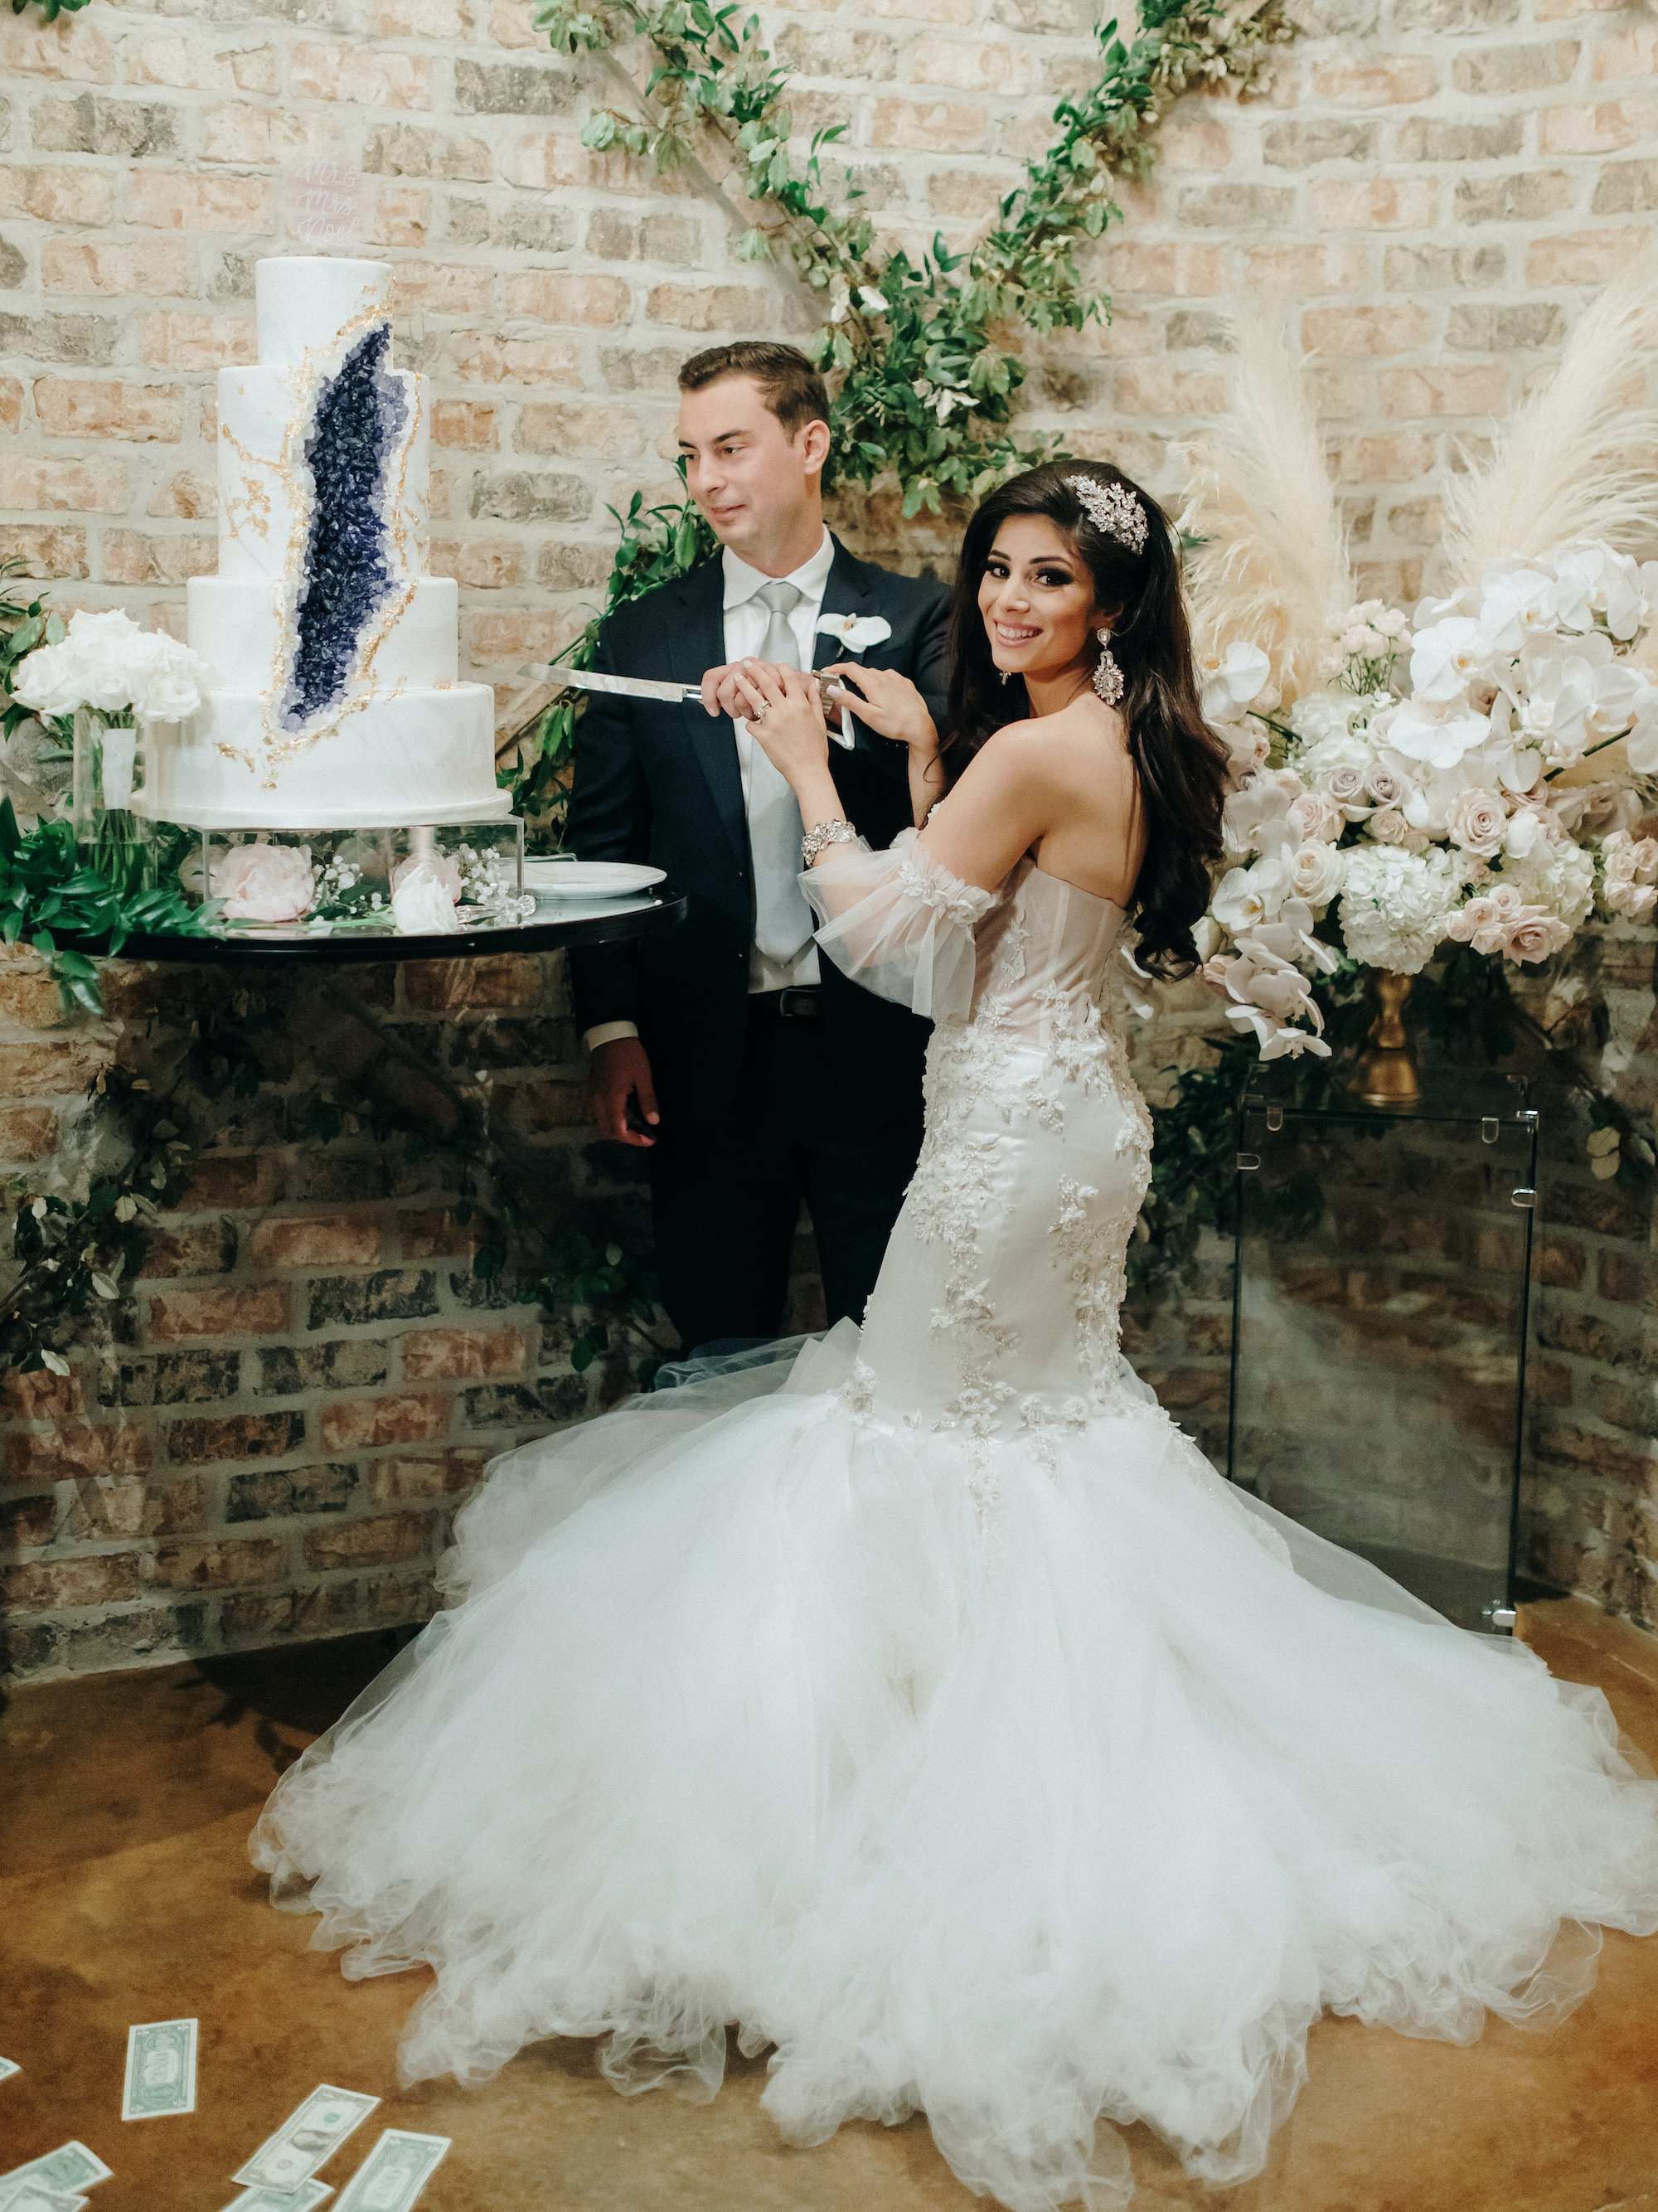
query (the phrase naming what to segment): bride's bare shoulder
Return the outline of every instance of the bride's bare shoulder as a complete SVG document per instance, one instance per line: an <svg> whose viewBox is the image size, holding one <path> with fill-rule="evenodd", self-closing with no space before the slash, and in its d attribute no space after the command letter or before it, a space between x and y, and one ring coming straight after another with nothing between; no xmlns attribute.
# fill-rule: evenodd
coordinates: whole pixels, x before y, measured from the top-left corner
<svg viewBox="0 0 1658 2212"><path fill-rule="evenodd" d="M1092 776L1103 761L1127 758L1127 728L1117 711L1087 694L1057 713L1010 723L995 732L980 749L980 757L993 759L1005 769L1017 769L1053 775L1065 782L1081 772Z"/></svg>

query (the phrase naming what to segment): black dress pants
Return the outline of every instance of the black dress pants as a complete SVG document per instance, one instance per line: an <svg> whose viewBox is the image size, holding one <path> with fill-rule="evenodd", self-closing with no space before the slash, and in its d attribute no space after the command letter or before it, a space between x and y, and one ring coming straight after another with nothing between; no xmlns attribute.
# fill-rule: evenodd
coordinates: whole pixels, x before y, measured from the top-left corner
<svg viewBox="0 0 1658 2212"><path fill-rule="evenodd" d="M783 1019L775 994L751 998L737 1096L728 1117L717 1125L685 1123L667 1113L650 1162L656 1246L664 1304L686 1348L725 1338L770 1339L782 1330L793 1243L803 1196L816 1231L829 1324L847 1315L860 1321L918 1156L922 1127L920 1098L913 1116L875 1126L852 1126L836 1106L838 1091L822 1017Z"/></svg>

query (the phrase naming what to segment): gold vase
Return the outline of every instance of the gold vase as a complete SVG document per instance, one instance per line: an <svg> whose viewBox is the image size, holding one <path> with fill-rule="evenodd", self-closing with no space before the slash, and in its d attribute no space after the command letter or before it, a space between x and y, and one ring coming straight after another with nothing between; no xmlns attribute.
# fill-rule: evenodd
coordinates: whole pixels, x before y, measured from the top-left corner
<svg viewBox="0 0 1658 2212"><path fill-rule="evenodd" d="M1365 1048L1359 1054L1347 1089L1368 1103L1379 1107L1412 1105L1420 1099L1420 1084L1411 1040L1401 1020L1402 1011L1413 987L1414 976L1383 971L1375 975L1374 990L1380 1010L1368 1033Z"/></svg>

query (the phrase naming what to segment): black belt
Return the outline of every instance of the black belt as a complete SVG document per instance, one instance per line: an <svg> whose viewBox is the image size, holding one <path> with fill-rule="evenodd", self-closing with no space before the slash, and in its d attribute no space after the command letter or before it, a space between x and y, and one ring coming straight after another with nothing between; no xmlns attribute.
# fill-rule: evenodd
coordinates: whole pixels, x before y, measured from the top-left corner
<svg viewBox="0 0 1658 2212"><path fill-rule="evenodd" d="M748 1003L750 1018L765 1021L814 1021L823 1019L822 992L818 987L792 987L779 991L749 994Z"/></svg>

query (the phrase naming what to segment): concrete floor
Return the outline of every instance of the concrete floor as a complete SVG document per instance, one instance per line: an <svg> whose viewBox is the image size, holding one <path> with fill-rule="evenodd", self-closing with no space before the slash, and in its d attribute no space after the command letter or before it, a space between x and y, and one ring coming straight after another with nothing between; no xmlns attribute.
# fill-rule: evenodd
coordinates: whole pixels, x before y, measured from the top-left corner
<svg viewBox="0 0 1658 2212"><path fill-rule="evenodd" d="M385 2102L327 2169L337 2188L386 2124L452 2135L455 2146L420 2200L422 2212L968 2212L975 2202L952 2179L920 2118L896 2130L856 2124L811 2152L786 2149L758 2106L764 2063L734 2059L720 2097L699 2108L660 2094L623 2101L598 2075L590 2045L558 2041L525 2051L489 2084L395 2087L394 2044L419 1984L413 1975L348 1985L332 1958L305 1949L310 1922L272 1912L243 1852L251 1820L276 1776L382 1662L372 1638L19 1690L0 1720L0 2049L24 2070L0 2085L0 2171L78 2136L116 2171L92 2199L95 2212L217 2212L234 2197L234 2168L319 2081L376 2092ZM1258 2180L1227 2191L1193 2185L1145 2129L1130 2133L1141 2212L1597 2212L1613 2204L1658 2212L1658 1944L1610 1935L1595 1996L1551 2038L1491 2026L1479 2045L1461 2050L1326 2020L1310 2038L1310 2081ZM1658 1644L1568 1600L1527 1609L1521 1628L1558 1674L1604 1687L1628 1734L1658 1757ZM202 2022L196 2114L124 2126L118 2113L127 2025L192 2014Z"/></svg>

